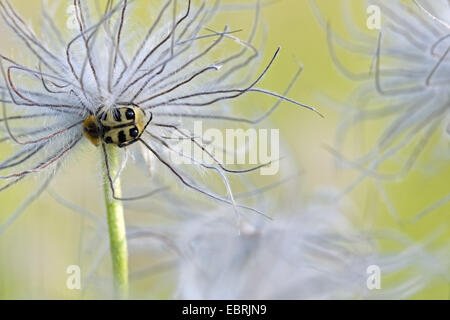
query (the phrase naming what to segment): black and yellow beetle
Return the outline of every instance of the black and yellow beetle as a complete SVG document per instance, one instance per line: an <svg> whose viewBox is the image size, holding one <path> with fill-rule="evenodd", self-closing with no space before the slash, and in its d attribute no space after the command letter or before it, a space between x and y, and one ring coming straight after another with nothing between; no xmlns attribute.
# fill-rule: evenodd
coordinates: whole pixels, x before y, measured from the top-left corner
<svg viewBox="0 0 450 320"><path fill-rule="evenodd" d="M152 114L150 113L149 118L143 109L136 105L130 104L131 105L118 106L107 109L103 108L99 109L96 115L91 115L86 118L83 124L83 133L95 146L99 146L103 142L107 144L113 144L121 148L132 144L139 140L139 139L152 119Z"/></svg>

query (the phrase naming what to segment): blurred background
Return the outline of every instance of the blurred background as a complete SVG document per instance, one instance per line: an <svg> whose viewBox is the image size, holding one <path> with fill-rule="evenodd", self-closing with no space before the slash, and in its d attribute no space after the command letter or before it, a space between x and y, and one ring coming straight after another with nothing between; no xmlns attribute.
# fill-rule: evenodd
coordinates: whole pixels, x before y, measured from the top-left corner
<svg viewBox="0 0 450 320"><path fill-rule="evenodd" d="M269 60L278 46L282 48L280 56L264 80L262 86L275 92L283 92L298 66L297 61L303 63L304 71L290 93L289 97L315 107L325 116L322 120L315 114L288 104L283 104L271 117L270 122L262 126L279 128L282 140L302 172L299 196L308 201L318 193L342 190L357 177L358 171L337 169L335 156L326 148L336 144L336 132L339 122L346 117L345 109L335 107L345 105L346 99L358 84L346 78L338 72L330 58L325 32L313 14L307 0L280 0L264 5L261 12L263 21L268 28L262 63ZM87 208L101 219L104 213L101 186L98 180L98 156L91 148L82 148L64 166L56 181L58 195L53 186L28 208L0 237L0 298L73 299L95 297L95 293L82 293L66 288L67 265L79 265L87 271L100 257L98 246L107 245L107 239L96 232L95 226L79 212ZM447 195L449 190L450 168L446 160L435 156L436 148L448 153L449 143L436 136L421 155L415 167L402 181L389 183L385 188L402 219L412 218L423 209ZM450 210L450 203L439 208L416 223L400 224L394 219L370 180L365 180L343 198L361 229L383 228L399 230L420 243L441 228L436 244L448 241L450 233L444 219ZM349 10L355 21L355 28L364 29L366 24L366 2L357 0L337 1L316 0L316 3L325 19L329 21L336 32L345 32L342 10ZM0 194L0 224L7 222L26 195L36 189L36 179L30 179L18 187ZM378 135L383 122L364 130L363 136L355 129L344 143L344 155L356 155L367 150L369 141ZM214 23L218 26L229 24L232 29L243 29L241 36L246 39L255 13L251 10L225 11ZM38 28L41 0L10 0L24 18ZM448 299L450 290L448 282L436 282L410 298ZM371 60L338 51L341 61L352 70L368 70ZM0 26L1 39L0 51L7 56L14 53L14 43L10 38L3 22ZM267 106L267 98L255 95L244 99L242 103L251 106ZM146 294L146 298L169 298L174 284L165 279L167 286L155 296ZM159 279L146 279L145 282L133 282L132 287L138 292ZM108 253L100 267L106 275L110 267ZM67 197L82 209L74 210L68 208ZM4 144L0 146L0 156L4 157L9 149ZM67 12L57 12L58 19L67 19ZM241 2L223 0L225 4L233 5ZM388 252L392 247L380 245ZM146 18L137 16L138 21Z"/></svg>

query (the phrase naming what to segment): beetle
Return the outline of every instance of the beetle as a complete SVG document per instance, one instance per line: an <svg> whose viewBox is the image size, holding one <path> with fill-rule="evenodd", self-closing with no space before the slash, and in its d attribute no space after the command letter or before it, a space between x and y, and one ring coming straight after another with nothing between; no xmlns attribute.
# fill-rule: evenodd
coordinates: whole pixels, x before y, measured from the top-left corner
<svg viewBox="0 0 450 320"><path fill-rule="evenodd" d="M146 114L145 110L134 104L118 106L106 109L105 107L100 108L95 115L90 115L83 121L83 132L90 142L96 146L99 146L102 142L108 144L113 144L121 148L128 146L138 141L152 119L152 113Z"/></svg>

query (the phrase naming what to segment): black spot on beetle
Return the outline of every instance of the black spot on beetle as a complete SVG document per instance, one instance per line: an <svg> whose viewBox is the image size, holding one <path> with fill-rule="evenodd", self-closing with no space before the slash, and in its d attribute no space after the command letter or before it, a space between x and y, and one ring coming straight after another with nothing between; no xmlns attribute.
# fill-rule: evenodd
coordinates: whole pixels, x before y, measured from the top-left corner
<svg viewBox="0 0 450 320"><path fill-rule="evenodd" d="M113 143L113 141L111 137L106 137L105 140L106 143L109 144Z"/></svg>
<svg viewBox="0 0 450 320"><path fill-rule="evenodd" d="M126 136L124 131L123 130L119 132L118 137L120 143L122 143L126 142Z"/></svg>
<svg viewBox="0 0 450 320"><path fill-rule="evenodd" d="M139 132L137 128L135 126L133 129L132 127L129 131L130 136L134 138L136 138L139 134Z"/></svg>
<svg viewBox="0 0 450 320"><path fill-rule="evenodd" d="M128 108L125 113L127 120L134 120L135 118L135 113L133 109L129 108Z"/></svg>

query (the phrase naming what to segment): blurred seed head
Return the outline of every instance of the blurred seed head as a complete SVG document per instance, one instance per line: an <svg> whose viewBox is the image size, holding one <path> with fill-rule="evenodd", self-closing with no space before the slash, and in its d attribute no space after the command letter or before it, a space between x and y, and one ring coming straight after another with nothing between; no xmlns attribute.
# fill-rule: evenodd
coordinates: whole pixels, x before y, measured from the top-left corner
<svg viewBox="0 0 450 320"><path fill-rule="evenodd" d="M362 5L368 8L366 19L380 19L380 29L374 28L365 29L359 28L348 0L341 4L347 35L336 30L332 21L326 21L318 7L310 0L310 6L318 21L326 31L330 56L338 70L345 76L356 83L356 88L343 105L334 100L328 102L339 109L343 117L336 135L336 146L330 150L336 157L341 166L357 170L360 174L342 191L343 195L358 186L367 178L373 179L382 199L396 220L402 220L385 187L387 183L404 181L413 168L429 174L437 174L443 169L448 158L448 138L450 99L450 81L448 77L450 66L449 47L450 49L449 26L450 8L447 1L441 0L430 2L417 0L408 2L402 1L393 1L388 4L382 1L363 1ZM412 217L408 222L416 222L429 213L448 203L450 196L446 195L424 209L411 213ZM349 69L343 57L362 58L368 68L361 70ZM431 151L433 162L419 163L424 150ZM354 149L364 150L355 156L347 156L346 151L349 145ZM445 164L440 166L437 160ZM357 138L350 141L350 136Z"/></svg>
<svg viewBox="0 0 450 320"><path fill-rule="evenodd" d="M381 237L381 233L376 235L368 231L363 231L351 221L348 216L334 206L314 205L288 216L282 216L274 221L266 223L250 223L241 230L241 235L237 235L235 226L225 217L210 216L191 221L184 232L177 232L176 242L184 253L177 266L179 276L176 297L183 299L373 299L381 298L388 299L408 298L439 281L448 281L448 252L443 248L430 250L423 245L414 245L403 236L392 231L387 233L383 237L396 244L397 250L383 253L377 242ZM377 290L370 284L373 267L380 271L380 286ZM401 280L389 282L396 274Z"/></svg>
<svg viewBox="0 0 450 320"><path fill-rule="evenodd" d="M349 101L355 108L346 110L346 115L336 138L341 144L347 131L356 124L367 123L388 119L388 125L382 129L370 151L353 161L353 165L368 168L369 174L385 179L401 179L410 170L425 147L431 143L433 135L447 136L450 99L449 90L450 82L448 77L450 65L449 49L450 43L448 35L450 10L447 1L435 1L429 4L422 1L414 1L410 3L395 1L388 5L381 1L370 1L370 4L380 8L381 29L375 39L373 35L376 30L369 33L354 28L349 28L352 39L345 39L334 32L331 26L327 27L330 52L337 67L349 78L361 82ZM339 60L335 50L338 46L350 52L365 55L372 61L370 68L366 72L358 73L347 69ZM397 171L384 173L380 168L383 163L396 157L406 149L407 157L401 161L405 164Z"/></svg>

